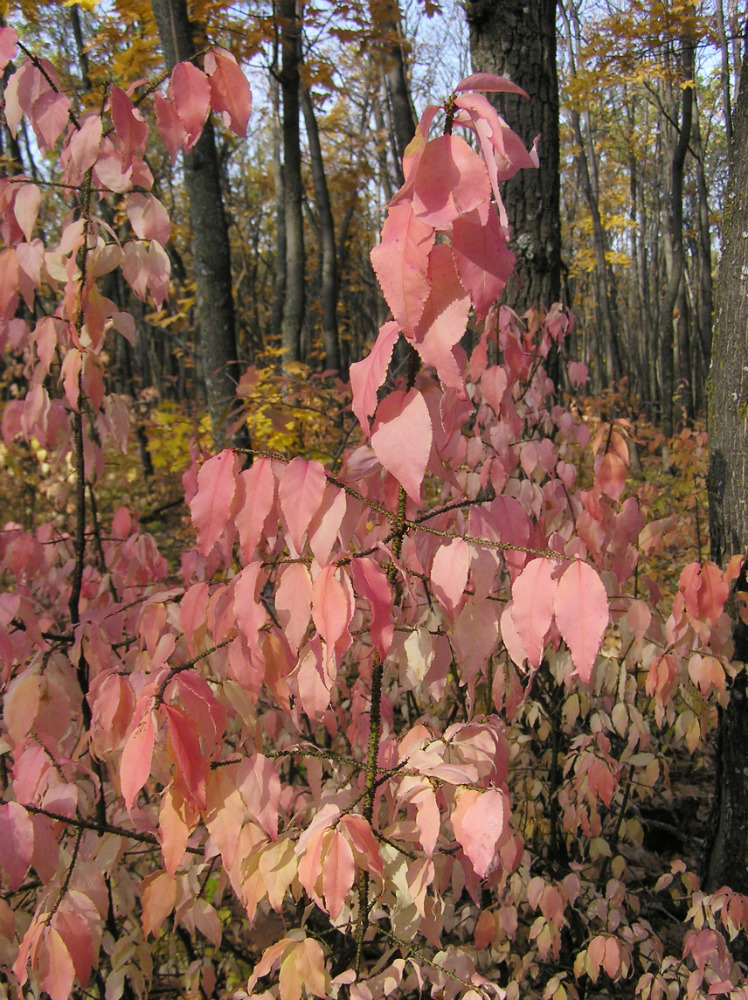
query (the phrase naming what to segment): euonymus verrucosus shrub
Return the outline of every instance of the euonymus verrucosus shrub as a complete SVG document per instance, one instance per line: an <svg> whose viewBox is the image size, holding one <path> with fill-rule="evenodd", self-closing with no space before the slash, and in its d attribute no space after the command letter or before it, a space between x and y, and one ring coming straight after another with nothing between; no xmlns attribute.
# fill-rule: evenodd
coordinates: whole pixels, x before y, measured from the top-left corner
<svg viewBox="0 0 748 1000"><path fill-rule="evenodd" d="M559 307L521 319L495 304L514 265L498 182L537 163L480 92L517 89L505 80L482 74L463 80L443 107L427 108L404 160L405 183L390 205L372 263L392 313L367 358L352 368L353 408L362 432L336 476L304 456L256 455L251 466L230 450L197 459L183 481L196 536L177 581L130 510L99 511L95 501L108 453L129 447L128 400L108 393L103 355L107 338L133 335L133 318L100 291L100 278L118 267L136 297L163 303L169 290L168 222L145 161L150 99L111 86L101 112L81 112L62 91L51 63L26 55L6 83L5 116L12 133L25 115L43 153L55 151L70 206L56 233L36 225L44 192L26 176L1 180L0 345L17 364L16 393L2 408L5 448L33 442L59 480L57 514L29 531L9 522L0 535L0 665L3 688L0 829L0 983L8 996L224 995L279 997L434 997L748 996L729 942L746 929L748 902L726 890L706 897L683 860L647 869L639 808L663 782L673 745L700 746L730 674L725 579L709 564L687 566L668 617L639 595L638 549L657 538L625 491L627 447L624 429L611 424L594 436L555 400L543 362L563 341L571 320ZM247 131L250 91L232 56L216 48L199 67L180 63L155 99L155 126L173 158L194 144L211 108L240 136ZM394 344L403 336L411 356L407 379L383 392ZM103 197L115 203L132 230L114 232L99 214ZM585 448L595 456L591 482L582 489L575 464ZM16 34L0 31L3 64L16 57ZM477 327L469 358L460 345L471 316Z"/></svg>

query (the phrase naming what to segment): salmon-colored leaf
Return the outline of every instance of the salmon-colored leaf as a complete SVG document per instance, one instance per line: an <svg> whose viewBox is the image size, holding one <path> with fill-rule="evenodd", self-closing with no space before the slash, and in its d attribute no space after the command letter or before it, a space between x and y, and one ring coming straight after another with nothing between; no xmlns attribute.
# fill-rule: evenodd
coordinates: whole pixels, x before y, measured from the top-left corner
<svg viewBox="0 0 748 1000"><path fill-rule="evenodd" d="M401 484L415 502L420 503L420 493L430 453L433 434L427 405L422 395L415 388L406 393L400 390L390 393L378 407L371 440L372 447L380 462Z"/></svg>
<svg viewBox="0 0 748 1000"><path fill-rule="evenodd" d="M604 585L594 568L580 560L576 560L565 571L560 579L554 600L555 619L559 630L570 651L576 672L585 683L589 682L603 635L607 626L609 617L608 600Z"/></svg>

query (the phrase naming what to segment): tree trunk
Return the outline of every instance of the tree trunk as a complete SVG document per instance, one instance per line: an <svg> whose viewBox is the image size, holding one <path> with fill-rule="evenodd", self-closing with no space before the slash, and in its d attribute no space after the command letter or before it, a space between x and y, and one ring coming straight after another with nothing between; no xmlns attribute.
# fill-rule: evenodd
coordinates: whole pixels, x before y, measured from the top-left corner
<svg viewBox="0 0 748 1000"><path fill-rule="evenodd" d="M286 254L286 285L281 330L284 362L302 360L301 338L305 309L305 249L304 245L302 164L300 138L300 38L301 26L296 7L296 0L279 0L277 5L280 24L281 46L281 72L280 76L283 104L283 119L284 203Z"/></svg>
<svg viewBox="0 0 748 1000"><path fill-rule="evenodd" d="M398 186L403 183L402 160L405 149L416 133L417 121L411 98L401 26L401 16L398 0L369 0L369 9L373 30L379 34L382 42L377 46L392 125Z"/></svg>
<svg viewBox="0 0 748 1000"><path fill-rule="evenodd" d="M338 282L335 230L323 160L317 122L310 91L304 88L301 100L309 146L315 199L319 221L321 260L321 292L323 345L325 353L325 367L330 370L340 371L340 357L337 320Z"/></svg>
<svg viewBox="0 0 748 1000"><path fill-rule="evenodd" d="M537 303L549 306L561 297L560 181L559 176L559 101L556 62L556 0L467 0L465 6L470 32L470 48L474 71L503 74L529 93L530 100L511 94L488 95L510 127L528 144L540 134L540 166L538 170L522 170L506 184L506 206L513 237L512 248L517 256L517 278L511 280L504 294L505 301L520 313Z"/></svg>
<svg viewBox="0 0 748 1000"><path fill-rule="evenodd" d="M708 389L710 539L712 558L722 565L734 553L744 553L748 542L748 369L746 365L746 344L748 325L748 122L748 71L743 69L733 120L733 141L730 148L729 175L722 232L723 244L717 286L717 312ZM705 887L708 892L727 884L734 890L748 895L748 772L745 749L748 744L748 704L745 671L740 672L733 685L726 709L721 713L718 742L718 763L712 840L707 849ZM747 630L733 607L736 661L748 662ZM748 589L743 566L741 589ZM748 25L744 40L748 57Z"/></svg>
<svg viewBox="0 0 748 1000"><path fill-rule="evenodd" d="M236 340L229 233L223 207L218 160L213 127L209 118L198 141L184 160L184 174L187 193L194 262L196 313L208 405L211 417L214 443L217 448L224 444L226 423L233 408L240 370ZM151 6L157 24L167 66L170 70L177 63L195 56L192 29L185 0L151 0ZM242 447L249 447L248 434L243 426L234 437L232 444Z"/></svg>
<svg viewBox="0 0 748 1000"><path fill-rule="evenodd" d="M670 165L670 186L669 229L671 241L671 265L664 297L661 318L662 327L661 346L662 386L662 430L667 439L674 434L675 356L675 346L678 336L678 312L676 308L684 270L683 229L683 189L685 160L690 141L693 112L693 78L695 43L692 39L683 37L681 41L681 72L685 86L681 88L681 111L680 124L673 146Z"/></svg>

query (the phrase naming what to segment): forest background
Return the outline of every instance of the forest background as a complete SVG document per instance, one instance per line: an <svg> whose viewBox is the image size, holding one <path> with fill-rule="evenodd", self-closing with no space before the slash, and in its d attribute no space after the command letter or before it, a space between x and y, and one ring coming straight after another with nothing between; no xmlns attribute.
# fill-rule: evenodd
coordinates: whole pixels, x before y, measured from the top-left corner
<svg viewBox="0 0 748 1000"><path fill-rule="evenodd" d="M3 281L3 624L2 987L7 995L244 995L433 996L744 996L748 830L730 770L745 741L739 559L723 571L707 559L704 431L717 263L737 157L731 147L743 48L745 12L737 2L558 6L467 3L466 11L440 4L197 4L8 4L2 38L6 121L2 129ZM400 220L407 212L432 231L427 271L420 241L399 257ZM720 565L745 539L726 515L711 554ZM450 133L454 124L471 129L489 174L480 173ZM507 74L532 92L528 101L468 66ZM498 252L468 267L459 247L484 240ZM457 315L441 294L465 301L465 334L452 343ZM489 90L516 134L497 124L480 91ZM442 139L429 139L432 113L444 114ZM516 312L491 307L500 290ZM494 155L506 184L492 188Z"/></svg>

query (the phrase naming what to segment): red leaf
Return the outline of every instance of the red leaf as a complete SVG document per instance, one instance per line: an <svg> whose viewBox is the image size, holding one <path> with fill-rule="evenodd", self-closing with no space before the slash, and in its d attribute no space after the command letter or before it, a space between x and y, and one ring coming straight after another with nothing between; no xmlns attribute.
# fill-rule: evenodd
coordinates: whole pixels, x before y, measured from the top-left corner
<svg viewBox="0 0 748 1000"><path fill-rule="evenodd" d="M350 380L353 397L352 408L367 438L370 432L369 419L374 413L377 405L377 393L385 380L395 344L400 334L399 324L391 321L381 326L376 340L369 354L362 360L350 365Z"/></svg>
<svg viewBox="0 0 748 1000"><path fill-rule="evenodd" d="M52 1000L68 1000L72 993L72 989L75 976L75 967L69 951L59 933L52 927L47 927L37 953L37 966L42 987L50 996Z"/></svg>
<svg viewBox="0 0 748 1000"><path fill-rule="evenodd" d="M372 447L380 462L402 485L408 494L416 503L420 504L420 493L431 449L432 439L432 428L428 408L423 396L414 387L407 394L400 390L390 393L378 407L371 440Z"/></svg>
<svg viewBox="0 0 748 1000"><path fill-rule="evenodd" d="M202 753L194 721L179 707L163 704L162 708L167 717L169 741L179 777L185 789L192 797L200 809L206 809L206 784L208 772L208 763Z"/></svg>
<svg viewBox="0 0 748 1000"><path fill-rule="evenodd" d="M205 68L209 77L211 101L211 105L214 110L221 113L225 124L237 135L242 138L246 137L248 123L252 108L252 95L248 81L231 53L219 48L214 48L207 53L205 59Z"/></svg>
<svg viewBox="0 0 748 1000"><path fill-rule="evenodd" d="M443 243L433 247L429 262L429 275L431 289L418 325L412 335L412 339L424 364L433 365L443 386L455 389L460 396L465 396L464 375L464 354L459 362L455 352L460 350L457 346L466 329L470 307L470 298L458 278L450 248Z"/></svg>
<svg viewBox="0 0 748 1000"><path fill-rule="evenodd" d="M19 803L11 801L0 806L0 867L6 872L11 889L14 893L20 886L27 872L34 851L34 825L27 811Z"/></svg>
<svg viewBox="0 0 748 1000"><path fill-rule="evenodd" d="M451 815L451 820L457 839L471 863L477 875L481 878L485 878L491 866L497 844L503 833L506 821L506 810L504 796L498 789L490 789L484 793L474 790L462 790L457 792L457 803Z"/></svg>
<svg viewBox="0 0 748 1000"><path fill-rule="evenodd" d="M452 228L452 251L456 269L462 284L468 292L478 320L482 320L499 297L515 267L516 258L508 248L496 212L489 212L486 224L482 224L478 210L474 210L454 220Z"/></svg>
<svg viewBox="0 0 748 1000"><path fill-rule="evenodd" d="M488 206L491 196L491 186L486 166L480 156L459 136L444 135L427 143L418 166L413 189L413 211L421 222L436 229L446 229L459 216L468 213L482 205Z"/></svg>
<svg viewBox="0 0 748 1000"><path fill-rule="evenodd" d="M193 523L197 534L197 548L200 555L207 556L224 531L230 519L233 500L236 487L236 457L232 451L225 450L204 463L198 473L197 481L198 487L197 492L189 504Z"/></svg>
<svg viewBox="0 0 748 1000"><path fill-rule="evenodd" d="M398 325L407 334L414 330L422 314L429 291L428 264L429 254L435 239L434 229L417 218L409 200L390 206L382 231L381 242L370 252L371 262L388 304Z"/></svg>
<svg viewBox="0 0 748 1000"><path fill-rule="evenodd" d="M151 709L151 698L143 698L140 713L136 707L136 722L125 743L120 763L120 779L121 789L127 810L131 812L133 804L139 792L149 777L154 743L154 733Z"/></svg>
<svg viewBox="0 0 748 1000"><path fill-rule="evenodd" d="M159 94L155 94L154 99L157 129L168 150L173 165L176 161L179 151L187 140L187 133L172 100L163 97Z"/></svg>
<svg viewBox="0 0 748 1000"><path fill-rule="evenodd" d="M608 623L609 614L607 593L598 573L589 565L577 559L563 574L559 582L554 601L556 623L563 638L569 648L576 671L584 683L589 682L602 638Z"/></svg>
<svg viewBox="0 0 748 1000"><path fill-rule="evenodd" d="M121 145L122 155L122 166L125 171L132 165L134 153L142 153L145 149L148 132L148 126L141 113L133 104L125 92L114 84L111 88L111 96L110 113L116 133Z"/></svg>
<svg viewBox="0 0 748 1000"><path fill-rule="evenodd" d="M512 585L512 605L511 616L526 653L531 667L536 670L540 665L547 636L553 619L554 597L559 583L552 576L558 564L557 561L544 558L537 558L530 561Z"/></svg>
<svg viewBox="0 0 748 1000"><path fill-rule="evenodd" d="M312 582L308 569L300 562L282 568L275 596L275 608L277 619L283 630L292 651L296 655L307 632L311 614Z"/></svg>
<svg viewBox="0 0 748 1000"><path fill-rule="evenodd" d="M264 533L265 522L272 509L275 496L275 480L270 459L263 457L256 458L251 468L240 473L238 478L237 499L237 507L235 515L235 523L238 533L242 554L247 561L251 560Z"/></svg>
<svg viewBox="0 0 748 1000"><path fill-rule="evenodd" d="M312 587L312 617L318 632L329 648L336 646L347 633L353 610L349 600L349 591L336 577L337 568L333 565L328 565L317 574Z"/></svg>
<svg viewBox="0 0 748 1000"><path fill-rule="evenodd" d="M372 642L377 649L382 661L390 648L394 635L393 608L393 593L384 570L370 558L365 557L351 561L351 569L355 590L371 605L372 617L369 630Z"/></svg>
<svg viewBox="0 0 748 1000"><path fill-rule="evenodd" d="M11 27L3 26L0 30L0 70L4 70L8 63L16 57L18 37L16 31Z"/></svg>
<svg viewBox="0 0 748 1000"><path fill-rule="evenodd" d="M470 563L470 550L468 545L463 539L457 538L442 546L436 551L431 570L431 581L435 596L450 615L454 612L462 597L467 583Z"/></svg>
<svg viewBox="0 0 748 1000"><path fill-rule="evenodd" d="M499 92L519 94L523 96L529 97L525 91L505 77L487 73L476 73L465 78L454 88L455 92L474 90L486 92Z"/></svg>
<svg viewBox="0 0 748 1000"><path fill-rule="evenodd" d="M620 457L612 451L608 451L603 458L595 478L602 491L615 502L618 502L626 484L626 467Z"/></svg>
<svg viewBox="0 0 748 1000"><path fill-rule="evenodd" d="M352 850L347 840L339 830L334 829L330 831L329 839L323 862L323 892L329 915L334 921L338 917L347 896L353 884L355 873L355 864Z"/></svg>
<svg viewBox="0 0 748 1000"><path fill-rule="evenodd" d="M184 144L185 153L189 152L200 137L210 109L211 86L204 72L190 62L181 62L176 65L172 72L169 87L169 92L179 119L182 123L186 132L186 140Z"/></svg>
<svg viewBox="0 0 748 1000"><path fill-rule="evenodd" d="M281 785L276 763L267 758L262 754L257 754L240 764L237 786L250 814L273 841L277 840L279 811L281 792Z"/></svg>
<svg viewBox="0 0 748 1000"><path fill-rule="evenodd" d="M285 469L279 485L279 498L281 509L289 529L291 540L298 555L302 552L304 537L311 520L317 512L322 501L327 480L323 466L317 461L307 461L300 457L295 457Z"/></svg>
<svg viewBox="0 0 748 1000"><path fill-rule="evenodd" d="M171 230L171 224L165 208L154 196L135 193L129 193L126 198L126 212L134 231L140 239L149 240L153 239L164 245L168 242Z"/></svg>

